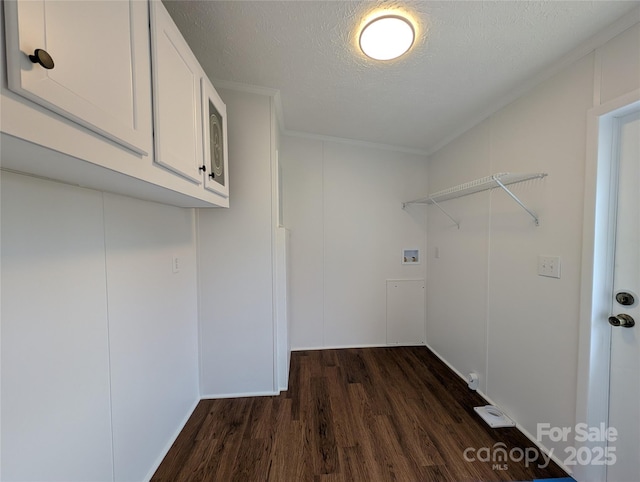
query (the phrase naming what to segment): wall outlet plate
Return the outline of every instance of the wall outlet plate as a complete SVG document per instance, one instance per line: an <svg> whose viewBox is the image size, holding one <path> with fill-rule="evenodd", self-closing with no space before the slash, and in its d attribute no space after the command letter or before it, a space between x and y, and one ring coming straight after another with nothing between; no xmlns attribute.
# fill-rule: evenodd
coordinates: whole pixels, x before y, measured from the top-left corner
<svg viewBox="0 0 640 482"><path fill-rule="evenodd" d="M180 258L178 256L174 255L172 258L172 273L174 273L175 274L180 272L181 262Z"/></svg>
<svg viewBox="0 0 640 482"><path fill-rule="evenodd" d="M560 279L561 267L561 261L559 256L544 256L540 255L538 258L538 275L547 277L556 278Z"/></svg>

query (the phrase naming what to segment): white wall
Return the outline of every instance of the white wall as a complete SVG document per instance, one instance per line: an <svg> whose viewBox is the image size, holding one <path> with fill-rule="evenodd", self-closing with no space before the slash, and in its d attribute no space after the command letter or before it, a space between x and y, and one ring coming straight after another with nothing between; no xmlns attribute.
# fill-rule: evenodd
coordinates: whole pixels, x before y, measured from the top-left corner
<svg viewBox="0 0 640 482"><path fill-rule="evenodd" d="M2 237L1 242L2 292L1 343L1 414L2 424L1 479L14 481L56 480L61 481L112 480L113 469L111 448L108 333L104 233L101 193L1 172Z"/></svg>
<svg viewBox="0 0 640 482"><path fill-rule="evenodd" d="M428 206L428 251L424 257L427 267L427 344L438 353L446 357L447 361L465 375L474 371L479 375L481 391L485 387L486 373L486 328L489 233L489 193L485 192L471 196L443 202L442 207L460 223L460 228L434 206ZM468 131L465 135L430 159L429 170L429 192L436 192L445 188L485 176L490 173L488 125L482 124ZM437 249L439 258L435 258Z"/></svg>
<svg viewBox="0 0 640 482"><path fill-rule="evenodd" d="M106 269L108 283L109 337L111 368L111 386L115 481L143 481L155 469L199 400L197 336L197 289L194 212L190 209L182 209L104 193ZM172 259L178 257L179 271L173 274Z"/></svg>
<svg viewBox="0 0 640 482"><path fill-rule="evenodd" d="M637 24L633 27L628 29L595 51L596 63L594 75L595 86L594 93L594 105L600 105L640 88L640 25ZM632 15L638 16L637 10Z"/></svg>
<svg viewBox="0 0 640 482"><path fill-rule="evenodd" d="M275 151L272 100L269 96L221 89L220 94L226 104L228 113L229 173L231 198L229 209L202 209L198 211L198 251L200 302L200 361L201 393L203 397L217 397L275 392L275 335L273 293L274 287L273 238L276 221L273 216L272 179L275 174Z"/></svg>
<svg viewBox="0 0 640 482"><path fill-rule="evenodd" d="M386 345L386 279L425 279L425 264L401 265L402 248L419 248L424 255L426 247L425 239L426 207L417 205L402 209L402 202L425 195L426 157L364 146L288 136L283 136L280 158L284 168L284 223L291 231L291 341L293 349L349 346Z"/></svg>
<svg viewBox="0 0 640 482"><path fill-rule="evenodd" d="M2 434L1 480L119 481L140 480L149 477L198 400L196 290L194 221L192 211L180 209L18 175L2 172L2 318L1 322L2 362ZM175 254L181 258L181 271L173 275L170 262Z"/></svg>
<svg viewBox="0 0 640 482"><path fill-rule="evenodd" d="M554 426L571 426L575 423L582 230L585 171L587 111L600 100L608 100L640 87L640 28L636 25L594 52L581 59L458 138L429 159L429 192L498 172L546 172L550 175L543 180L513 186L513 191L540 216L541 225L537 228L530 217L503 192L498 190L446 202L446 206L461 219L460 231L434 207L429 207L428 236L430 247L428 262L427 340L430 346L459 372L478 371L482 391L508 413L529 433L535 435L537 422L546 422ZM537 255L557 255L562 257L562 279L554 279L537 276ZM546 443L563 459L563 443ZM432 248L440 246L440 259L434 259Z"/></svg>

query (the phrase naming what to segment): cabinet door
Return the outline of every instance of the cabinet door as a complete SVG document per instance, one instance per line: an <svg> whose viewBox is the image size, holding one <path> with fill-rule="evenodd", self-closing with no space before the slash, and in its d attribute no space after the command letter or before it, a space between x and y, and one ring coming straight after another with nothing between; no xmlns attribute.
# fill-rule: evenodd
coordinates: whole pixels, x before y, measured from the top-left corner
<svg viewBox="0 0 640 482"><path fill-rule="evenodd" d="M153 101L156 150L155 155L155 162L198 184L202 184L203 148L202 140L200 80L204 73L161 1L150 1L152 61L154 97Z"/></svg>
<svg viewBox="0 0 640 482"><path fill-rule="evenodd" d="M206 169L205 176L205 188L225 197L229 197L228 172L227 123L226 106L207 77L203 75L202 82L202 94L204 161Z"/></svg>
<svg viewBox="0 0 640 482"><path fill-rule="evenodd" d="M5 4L5 16L9 89L49 109L142 155L148 155L152 147L148 22L147 4L136 0L124 1L105 0L85 2L60 0L55 1L7 0ZM53 68L48 68L29 59L37 49L45 50L53 60Z"/></svg>

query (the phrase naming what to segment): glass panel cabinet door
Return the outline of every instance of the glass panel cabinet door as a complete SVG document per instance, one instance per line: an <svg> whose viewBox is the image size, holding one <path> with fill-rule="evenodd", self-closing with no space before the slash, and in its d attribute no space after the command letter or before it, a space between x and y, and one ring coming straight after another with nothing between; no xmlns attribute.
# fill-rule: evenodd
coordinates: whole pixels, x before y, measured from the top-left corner
<svg viewBox="0 0 640 482"><path fill-rule="evenodd" d="M227 198L229 193L228 178L227 124L226 107L208 79L203 76L202 81L203 103L203 128L205 164L207 168L205 175L205 188Z"/></svg>

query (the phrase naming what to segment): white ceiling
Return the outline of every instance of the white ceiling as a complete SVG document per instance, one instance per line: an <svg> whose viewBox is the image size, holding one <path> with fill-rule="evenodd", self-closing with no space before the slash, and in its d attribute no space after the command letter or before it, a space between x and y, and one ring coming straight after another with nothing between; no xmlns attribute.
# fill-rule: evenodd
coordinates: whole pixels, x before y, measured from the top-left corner
<svg viewBox="0 0 640 482"><path fill-rule="evenodd" d="M164 1L168 9L208 75L214 80L272 88L280 90L285 130L384 144L428 152L497 108L511 94L518 91L594 35L631 11L637 16L639 1L421 1L415 2L307 1ZM358 29L366 15L382 5L406 11L418 22L418 40L410 52L399 60L375 63L356 49Z"/></svg>

